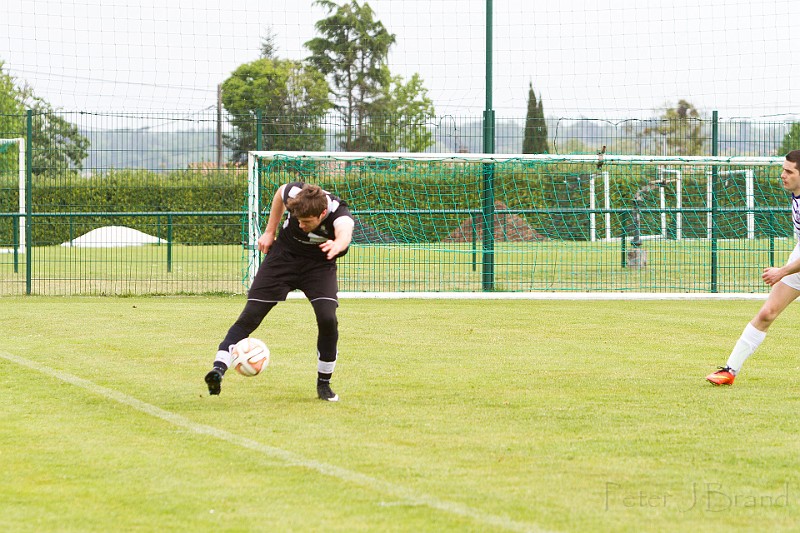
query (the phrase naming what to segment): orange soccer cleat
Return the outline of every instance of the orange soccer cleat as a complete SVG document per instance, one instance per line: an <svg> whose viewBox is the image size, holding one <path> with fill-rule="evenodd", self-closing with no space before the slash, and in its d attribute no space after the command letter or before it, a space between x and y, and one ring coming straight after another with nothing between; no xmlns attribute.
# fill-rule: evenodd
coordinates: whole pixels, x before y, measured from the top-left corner
<svg viewBox="0 0 800 533"><path fill-rule="evenodd" d="M732 385L735 379L735 375L732 371L730 367L720 367L719 370L713 373L706 376L706 380L715 385Z"/></svg>

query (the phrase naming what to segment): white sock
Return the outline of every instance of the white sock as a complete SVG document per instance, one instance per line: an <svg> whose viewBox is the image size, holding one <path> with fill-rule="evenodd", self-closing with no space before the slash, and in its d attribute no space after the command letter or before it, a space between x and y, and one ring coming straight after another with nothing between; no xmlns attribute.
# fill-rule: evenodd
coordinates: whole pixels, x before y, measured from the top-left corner
<svg viewBox="0 0 800 533"><path fill-rule="evenodd" d="M327 362L318 360L318 372L325 374L332 374L334 371L336 365L336 361Z"/></svg>
<svg viewBox="0 0 800 533"><path fill-rule="evenodd" d="M232 356L229 351L219 350L216 355L215 361L219 361L225 364L225 366L229 368L231 364Z"/></svg>
<svg viewBox="0 0 800 533"><path fill-rule="evenodd" d="M754 353L766 337L766 332L758 330L752 324L748 323L739 339L736 343L727 361L727 365L732 371L734 375L738 374L747 358Z"/></svg>

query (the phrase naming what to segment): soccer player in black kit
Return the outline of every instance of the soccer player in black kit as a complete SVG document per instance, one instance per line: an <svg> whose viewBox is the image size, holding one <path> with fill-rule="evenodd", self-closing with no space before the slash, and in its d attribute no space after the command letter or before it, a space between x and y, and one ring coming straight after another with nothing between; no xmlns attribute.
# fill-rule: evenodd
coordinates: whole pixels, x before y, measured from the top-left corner
<svg viewBox="0 0 800 533"><path fill-rule="evenodd" d="M339 397L331 390L330 383L337 359L338 325L336 314L338 303L337 270L336 259L346 253L352 238L354 221L345 202L317 186L294 181L279 187L273 198L266 229L258 241L258 249L267 255L260 266L249 290L245 307L220 344L211 370L204 378L211 396L220 394L222 379L231 362L231 347L251 334L260 324L269 311L279 302L284 301L291 290L298 289L304 292L315 312L318 330L317 344L318 358L317 394L321 400L338 401ZM288 214L279 233L278 226L288 210Z"/></svg>

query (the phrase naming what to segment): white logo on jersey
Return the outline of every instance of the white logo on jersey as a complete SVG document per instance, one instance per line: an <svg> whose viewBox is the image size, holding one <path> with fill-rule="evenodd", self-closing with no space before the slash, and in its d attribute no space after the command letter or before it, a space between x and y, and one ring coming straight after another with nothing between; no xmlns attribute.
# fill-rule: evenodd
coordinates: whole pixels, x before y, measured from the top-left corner
<svg viewBox="0 0 800 533"><path fill-rule="evenodd" d="M327 237L323 237L312 232L308 234L309 242L316 244L320 244L329 240Z"/></svg>

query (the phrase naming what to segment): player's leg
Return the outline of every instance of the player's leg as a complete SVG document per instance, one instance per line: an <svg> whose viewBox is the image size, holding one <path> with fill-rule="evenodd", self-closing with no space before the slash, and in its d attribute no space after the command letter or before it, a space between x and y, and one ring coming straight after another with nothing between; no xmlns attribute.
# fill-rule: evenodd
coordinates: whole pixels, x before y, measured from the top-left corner
<svg viewBox="0 0 800 533"><path fill-rule="evenodd" d="M336 315L338 303L335 299L320 298L311 301L316 317L318 329L317 347L318 357L317 366L318 378L317 385L319 398L331 401L338 401L338 396L330 388L330 381L335 368L338 352L337 346L338 340L338 321Z"/></svg>
<svg viewBox="0 0 800 533"><path fill-rule="evenodd" d="M210 395L220 395L222 379L232 360L231 347L255 331L272 308L280 301L284 301L292 286L296 270L279 251L273 250L267 255L267 259L259 269L248 293L248 300L243 310L218 347L212 370L205 376L205 380Z"/></svg>
<svg viewBox="0 0 800 533"><path fill-rule="evenodd" d="M313 265L305 271L302 288L311 303L315 313L318 330L317 345L317 390L319 398L328 401L338 401L338 395L331 390L330 383L337 362L338 350L338 320L336 314L338 306L338 290L335 263L328 262L318 265Z"/></svg>
<svg viewBox="0 0 800 533"><path fill-rule="evenodd" d="M752 355L765 339L768 329L774 321L790 303L800 296L800 277L796 274L788 277L774 285L767 299L753 319L747 325L732 349L725 366L705 378L710 382L717 385L728 385L733 384L735 377L740 371L745 361Z"/></svg>

